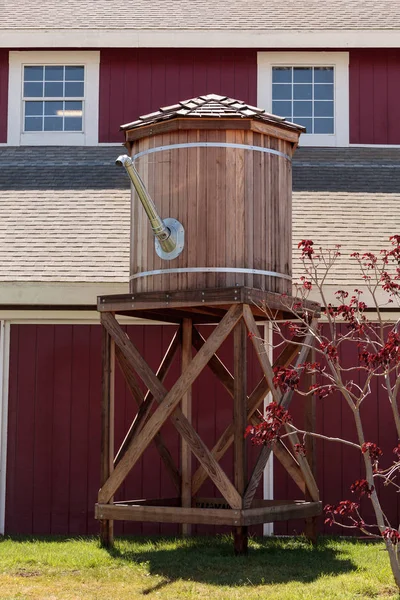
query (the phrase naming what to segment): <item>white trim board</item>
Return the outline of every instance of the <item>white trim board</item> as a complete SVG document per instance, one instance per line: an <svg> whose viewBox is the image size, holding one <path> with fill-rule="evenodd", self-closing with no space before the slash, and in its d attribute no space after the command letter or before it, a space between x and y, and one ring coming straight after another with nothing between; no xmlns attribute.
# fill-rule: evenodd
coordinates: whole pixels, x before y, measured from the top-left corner
<svg viewBox="0 0 400 600"><path fill-rule="evenodd" d="M157 29L65 29L0 29L1 47L6 48L116 48L164 48L168 47L197 48L259 48L272 49L305 48L309 49L364 48L399 48L399 30L361 29L352 29L346 28L334 30L316 29L265 29L261 30L237 29L213 30Z"/></svg>
<svg viewBox="0 0 400 600"><path fill-rule="evenodd" d="M301 134L298 146L327 147L333 146L344 147L349 146L349 52L257 52L257 106L264 108L267 112L272 113L272 66L333 66L335 74L334 92L335 124L335 134Z"/></svg>
<svg viewBox="0 0 400 600"><path fill-rule="evenodd" d="M57 145L80 146L85 145L92 146L98 144L99 94L99 75L100 51L9 51L9 83L8 96L10 100L8 106L8 134L7 143L11 146L30 145ZM84 103L83 132L23 132L23 103L22 99L23 81L23 68L25 64L32 65L67 64L83 64L85 68L85 88Z"/></svg>
<svg viewBox="0 0 400 600"><path fill-rule="evenodd" d="M10 324L2 320L0 323L0 534L4 536L5 527L6 483L7 448L8 402L9 372L10 336Z"/></svg>

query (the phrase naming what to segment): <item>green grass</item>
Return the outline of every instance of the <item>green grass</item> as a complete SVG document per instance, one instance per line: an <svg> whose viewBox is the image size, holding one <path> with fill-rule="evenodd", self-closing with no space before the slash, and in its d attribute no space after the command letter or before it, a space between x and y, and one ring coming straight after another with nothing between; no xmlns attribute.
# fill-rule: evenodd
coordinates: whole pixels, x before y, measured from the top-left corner
<svg viewBox="0 0 400 600"><path fill-rule="evenodd" d="M322 539L314 549L304 538L272 539L251 539L248 557L234 557L232 551L232 541L229 537L187 538L129 538L117 539L114 550L110 551L100 548L98 541L92 538L6 538L0 540L0 600L76 600L81 599L96 600L167 599L248 600L252 599L295 600L383 598L398 598L383 544L334 539Z"/></svg>

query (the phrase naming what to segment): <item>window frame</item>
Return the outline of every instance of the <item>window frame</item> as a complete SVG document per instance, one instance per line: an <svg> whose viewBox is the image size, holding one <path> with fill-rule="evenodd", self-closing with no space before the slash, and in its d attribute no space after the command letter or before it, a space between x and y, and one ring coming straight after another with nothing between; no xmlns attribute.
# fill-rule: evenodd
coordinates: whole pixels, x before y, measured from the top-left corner
<svg viewBox="0 0 400 600"><path fill-rule="evenodd" d="M25 145L69 145L73 146L98 145L99 82L100 51L56 51L52 52L44 51L9 51L9 99L19 98L18 102L9 102L8 115L8 145L16 146ZM24 96L23 91L25 66L46 66L49 65L72 66L85 66L83 108L83 131L79 132L63 131L46 131L24 132Z"/></svg>
<svg viewBox="0 0 400 600"><path fill-rule="evenodd" d="M306 146L336 146L345 147L349 145L349 52L275 52L258 52L257 60L258 66L258 76L257 103L260 108L264 108L268 112L272 112L272 67L316 67L325 66L334 68L334 134L301 134L299 145Z"/></svg>

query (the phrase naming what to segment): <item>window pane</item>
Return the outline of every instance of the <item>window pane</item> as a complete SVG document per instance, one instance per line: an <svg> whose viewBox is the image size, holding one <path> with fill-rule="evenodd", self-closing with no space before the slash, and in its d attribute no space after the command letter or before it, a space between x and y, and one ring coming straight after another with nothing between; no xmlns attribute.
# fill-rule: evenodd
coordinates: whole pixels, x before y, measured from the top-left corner
<svg viewBox="0 0 400 600"><path fill-rule="evenodd" d="M24 69L24 81L42 81L43 79L43 67L41 66L25 66Z"/></svg>
<svg viewBox="0 0 400 600"><path fill-rule="evenodd" d="M319 100L333 100L334 90L334 89L333 85L329 84L320 84L314 86L314 99Z"/></svg>
<svg viewBox="0 0 400 600"><path fill-rule="evenodd" d="M333 134L334 132L334 119L326 118L318 118L314 119L314 132L317 134Z"/></svg>
<svg viewBox="0 0 400 600"><path fill-rule="evenodd" d="M291 83L292 81L292 68L290 67L273 67L272 70L272 79L273 83Z"/></svg>
<svg viewBox="0 0 400 600"><path fill-rule="evenodd" d="M78 82L66 82L65 85L65 97L83 97L84 93L84 83Z"/></svg>
<svg viewBox="0 0 400 600"><path fill-rule="evenodd" d="M62 127L63 121L62 117L45 117L44 120L44 131L62 131Z"/></svg>
<svg viewBox="0 0 400 600"><path fill-rule="evenodd" d="M314 116L317 117L333 117L333 102L329 101L316 101L314 104Z"/></svg>
<svg viewBox="0 0 400 600"><path fill-rule="evenodd" d="M42 131L42 121L43 121L42 117L26 117L25 120L25 131Z"/></svg>
<svg viewBox="0 0 400 600"><path fill-rule="evenodd" d="M294 67L293 71L293 75L294 83L311 83L312 81L312 67Z"/></svg>
<svg viewBox="0 0 400 600"><path fill-rule="evenodd" d="M293 112L294 118L299 117L311 117L312 115L312 102L300 101L295 101L293 104Z"/></svg>
<svg viewBox="0 0 400 600"><path fill-rule="evenodd" d="M63 102L61 101L47 101L43 104L45 104L45 110L44 114L47 116L62 116L63 114Z"/></svg>
<svg viewBox="0 0 400 600"><path fill-rule="evenodd" d="M39 101L26 101L25 104L25 115L28 116L41 116L43 113L43 102Z"/></svg>
<svg viewBox="0 0 400 600"><path fill-rule="evenodd" d="M284 116L288 114L290 115L292 111L292 105L291 101L274 101L272 105L272 108L273 114L280 116Z"/></svg>
<svg viewBox="0 0 400 600"><path fill-rule="evenodd" d="M45 69L45 81L63 81L64 75L64 67L62 66L46 66Z"/></svg>
<svg viewBox="0 0 400 600"><path fill-rule="evenodd" d="M45 86L45 97L63 97L63 83L61 82L51 82L47 83L46 81Z"/></svg>
<svg viewBox="0 0 400 600"><path fill-rule="evenodd" d="M287 99L291 100L292 96L292 86L287 84L273 84L273 100L282 100L280 99L287 100Z"/></svg>
<svg viewBox="0 0 400 600"><path fill-rule="evenodd" d="M315 67L314 70L314 82L317 83L333 83L334 79L334 68L332 67Z"/></svg>
<svg viewBox="0 0 400 600"><path fill-rule="evenodd" d="M65 103L65 107L64 116L82 117L82 101L66 101Z"/></svg>
<svg viewBox="0 0 400 600"><path fill-rule="evenodd" d="M306 133L311 134L309 133L313 133L312 128L312 120L311 118L307 119L297 118L295 119L295 123L304 127L306 127Z"/></svg>
<svg viewBox="0 0 400 600"><path fill-rule="evenodd" d="M84 67L82 66L66 66L65 69L65 80L68 81L84 81Z"/></svg>
<svg viewBox="0 0 400 600"><path fill-rule="evenodd" d="M303 100L308 99L312 99L312 85L310 84L295 84L293 88L294 94L294 99L301 99Z"/></svg>
<svg viewBox="0 0 400 600"><path fill-rule="evenodd" d="M43 97L43 83L39 82L27 82L25 83L24 84L24 96L27 97Z"/></svg>
<svg viewBox="0 0 400 600"><path fill-rule="evenodd" d="M66 115L64 123L64 130L67 131L82 131L82 118L80 117L67 117Z"/></svg>

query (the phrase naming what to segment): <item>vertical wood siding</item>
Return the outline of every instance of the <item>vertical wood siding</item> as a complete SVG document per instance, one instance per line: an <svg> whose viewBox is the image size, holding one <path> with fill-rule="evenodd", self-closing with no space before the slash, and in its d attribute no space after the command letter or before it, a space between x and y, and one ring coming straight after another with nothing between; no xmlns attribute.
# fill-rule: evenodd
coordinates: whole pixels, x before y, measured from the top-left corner
<svg viewBox="0 0 400 600"><path fill-rule="evenodd" d="M7 143L7 123L8 113L7 109L8 97L8 50L0 49L0 143Z"/></svg>
<svg viewBox="0 0 400 600"><path fill-rule="evenodd" d="M238 49L170 49L105 49L101 51L100 74L100 109L99 142L123 142L123 135L119 131L120 125L135 120L141 115L152 112L160 107L173 104L180 100L204 94L213 93L232 96L254 105L257 100L257 50Z"/></svg>
<svg viewBox="0 0 400 600"><path fill-rule="evenodd" d="M29 534L90 534L99 531L93 514L100 478L101 328L95 325L12 325L11 330L10 379L6 503L6 532ZM232 419L232 400L212 373L205 369L193 389L193 424L210 449ZM151 444L123 484L116 499L175 497L176 492L161 462L155 446ZM130 337L155 371L173 335L174 326L128 327ZM116 448L120 445L135 414L135 405L117 368L116 393ZM116 533L177 533L177 526L164 524L118 522L116 526ZM161 430L175 463L179 465L179 438L172 425L168 422ZM261 376L257 361L249 360L249 389L253 388ZM222 347L219 355L232 371L232 348L229 339ZM201 496L221 496L208 480L199 492ZM165 382L168 389L179 374L179 361L175 362ZM232 453L228 452L222 461L223 468L232 476ZM258 449L249 447L249 463L254 464ZM215 531L213 527L199 526L193 530L203 533ZM202 333L207 337L212 328L202 327ZM252 531L262 533L260 526ZM194 471L198 463L193 460ZM260 485L258 497L263 493Z"/></svg>
<svg viewBox="0 0 400 600"><path fill-rule="evenodd" d="M350 143L363 144L400 144L400 122L399 115L400 79L400 49L363 49L363 50L350 50Z"/></svg>

